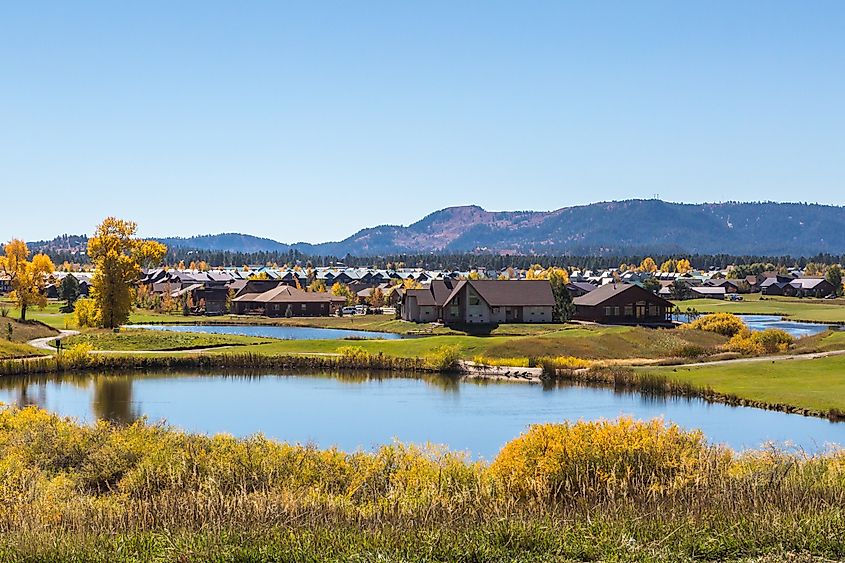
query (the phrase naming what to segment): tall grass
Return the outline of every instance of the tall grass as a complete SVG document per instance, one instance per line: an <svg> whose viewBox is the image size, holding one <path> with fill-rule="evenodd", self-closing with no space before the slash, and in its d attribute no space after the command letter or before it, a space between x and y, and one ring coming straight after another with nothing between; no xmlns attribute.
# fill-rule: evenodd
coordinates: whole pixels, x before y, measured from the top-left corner
<svg viewBox="0 0 845 563"><path fill-rule="evenodd" d="M0 410L0 558L4 560L268 560L431 560L488 561L584 559L643 560L719 559L777 553L807 552L834 558L845 557L845 454L838 450L815 456L770 449L739 454L707 444L700 434L660 422L617 421L534 426L504 448L491 464L437 447L390 444L368 452L348 452L273 442L259 435L245 439L191 435L142 421L123 428L102 422L86 427L37 409Z"/></svg>

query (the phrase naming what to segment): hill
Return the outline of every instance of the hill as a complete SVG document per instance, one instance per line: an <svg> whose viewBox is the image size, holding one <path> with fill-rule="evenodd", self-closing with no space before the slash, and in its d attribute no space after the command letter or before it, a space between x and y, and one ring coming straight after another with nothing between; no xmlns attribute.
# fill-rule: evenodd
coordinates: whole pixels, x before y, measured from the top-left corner
<svg viewBox="0 0 845 563"><path fill-rule="evenodd" d="M461 252L484 251L515 254L619 255L624 254L705 254L814 256L820 253L845 254L845 207L813 204L767 202L683 204L652 200L628 200L562 208L552 211L514 211L490 212L476 205L452 207L437 211L408 226L384 225L364 229L341 241L314 244L305 242L291 244L240 233L160 238L167 246L210 251L255 252L287 252L293 249L308 255L344 256L348 254L361 256L429 252ZM71 250L77 242L81 248L87 238L63 236L47 243L36 243L33 248L48 247Z"/></svg>

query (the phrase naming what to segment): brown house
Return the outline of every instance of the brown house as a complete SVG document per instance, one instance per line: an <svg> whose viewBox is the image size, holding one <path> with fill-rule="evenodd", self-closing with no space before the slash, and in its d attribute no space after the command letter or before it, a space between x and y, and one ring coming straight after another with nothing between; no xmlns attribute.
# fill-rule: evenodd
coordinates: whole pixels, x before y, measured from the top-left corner
<svg viewBox="0 0 845 563"><path fill-rule="evenodd" d="M671 302L637 285L631 284L611 283L600 287L589 293L573 300L575 307L574 319L607 324L667 324L671 322L671 313L673 306Z"/></svg>
<svg viewBox="0 0 845 563"><path fill-rule="evenodd" d="M244 293L232 300L233 314L253 314L274 317L291 316L295 317L314 316L330 316L337 308L345 303L345 299L326 292L309 292L286 285L280 285L262 293Z"/></svg>
<svg viewBox="0 0 845 563"><path fill-rule="evenodd" d="M404 319L419 322L428 322L439 320L447 324L552 323L552 313L555 302L548 280L434 280L429 289L407 290L402 313Z"/></svg>

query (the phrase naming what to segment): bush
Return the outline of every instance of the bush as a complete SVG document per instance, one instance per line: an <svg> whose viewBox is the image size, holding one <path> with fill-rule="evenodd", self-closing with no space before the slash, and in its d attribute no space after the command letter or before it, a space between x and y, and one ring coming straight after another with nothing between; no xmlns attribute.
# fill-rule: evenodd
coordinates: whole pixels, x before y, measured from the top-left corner
<svg viewBox="0 0 845 563"><path fill-rule="evenodd" d="M672 350L671 355L672 357L683 358L697 358L708 354L707 350L701 346L693 344L685 344L677 347Z"/></svg>
<svg viewBox="0 0 845 563"><path fill-rule="evenodd" d="M460 357L458 346L450 345L445 345L434 349L429 353L425 357L426 364L432 369L438 371L455 371Z"/></svg>
<svg viewBox="0 0 845 563"><path fill-rule="evenodd" d="M763 331L755 332L746 329L734 335L731 339L724 347L725 350L736 352L746 355L756 355L786 352L794 342L794 338L783 330L770 328Z"/></svg>
<svg viewBox="0 0 845 563"><path fill-rule="evenodd" d="M708 448L700 431L688 432L673 424L666 424L661 420L644 422L622 417L617 421L606 421L532 425L528 431L506 445L494 461L491 468L495 478L509 491L521 497L536 497L540 499L563 498L574 496L645 496L679 489L693 482Z"/></svg>
<svg viewBox="0 0 845 563"><path fill-rule="evenodd" d="M745 324L738 316L728 313L715 313L700 318L683 326L682 328L706 331L715 333L730 337L735 335L746 328Z"/></svg>
<svg viewBox="0 0 845 563"><path fill-rule="evenodd" d="M473 362L479 365L489 366L510 367L531 367L529 358L525 357L499 358L491 358L481 355L477 355L473 357Z"/></svg>

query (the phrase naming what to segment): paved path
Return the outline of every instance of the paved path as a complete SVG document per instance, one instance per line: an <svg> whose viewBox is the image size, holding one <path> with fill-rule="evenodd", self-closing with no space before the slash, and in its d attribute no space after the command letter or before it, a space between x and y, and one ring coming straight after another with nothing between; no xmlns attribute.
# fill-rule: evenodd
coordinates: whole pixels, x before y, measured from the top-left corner
<svg viewBox="0 0 845 563"><path fill-rule="evenodd" d="M680 364L668 364L664 366L655 366L658 367L670 367L674 368L683 367L695 367L741 363L765 362L769 362L793 360L807 360L840 355L845 354L845 350L833 350L835 351L818 352L788 355L776 355L736 358L730 359Z"/></svg>
<svg viewBox="0 0 845 563"><path fill-rule="evenodd" d="M43 338L39 338L28 341L27 344L33 347L40 349L55 351L54 347L50 345L51 342L75 335L80 333L79 331L71 330L60 330L58 335Z"/></svg>

